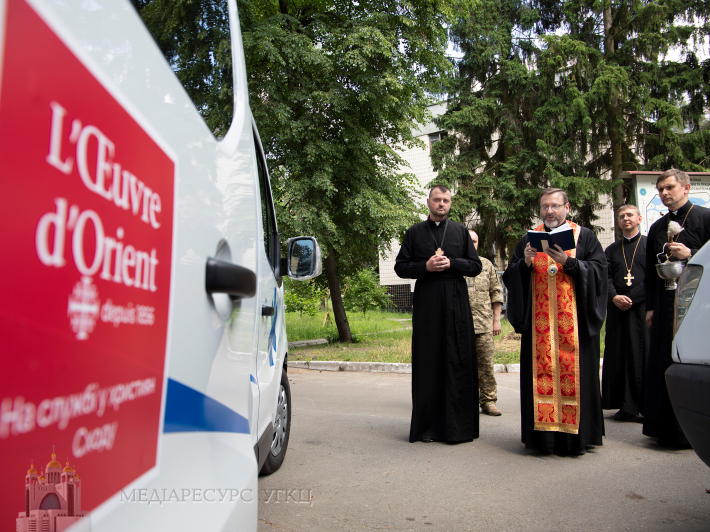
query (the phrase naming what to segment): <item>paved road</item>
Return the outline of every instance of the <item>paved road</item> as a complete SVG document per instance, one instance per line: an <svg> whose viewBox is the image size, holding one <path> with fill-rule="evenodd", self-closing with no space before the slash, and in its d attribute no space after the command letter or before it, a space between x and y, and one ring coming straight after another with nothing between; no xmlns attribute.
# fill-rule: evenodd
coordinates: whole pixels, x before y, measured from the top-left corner
<svg viewBox="0 0 710 532"><path fill-rule="evenodd" d="M410 375L293 370L289 372L292 390L293 415L290 447L284 465L275 475L260 478L259 532L282 530L312 532L379 530L450 531L527 531L636 530L693 532L710 530L710 471L691 451L666 451L641 434L641 423L619 423L611 419L612 411L605 411L607 436L603 445L581 457L548 456L525 450L520 442L519 374L498 374L499 406L504 414L498 418L480 415L481 437L471 444L407 443L410 414Z"/></svg>

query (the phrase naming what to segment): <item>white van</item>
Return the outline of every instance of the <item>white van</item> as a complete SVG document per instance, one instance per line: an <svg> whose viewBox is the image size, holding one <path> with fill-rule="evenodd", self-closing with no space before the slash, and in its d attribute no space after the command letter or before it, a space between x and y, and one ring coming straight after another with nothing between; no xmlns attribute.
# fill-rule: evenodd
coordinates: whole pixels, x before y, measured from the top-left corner
<svg viewBox="0 0 710 532"><path fill-rule="evenodd" d="M678 282L675 306L675 333L672 349L673 364L666 370L666 381L670 400L679 423L696 454L710 467L710 352L707 341L708 317L710 310L710 276L704 276L704 269L710 265L710 245L706 244L690 259Z"/></svg>
<svg viewBox="0 0 710 532"><path fill-rule="evenodd" d="M0 0L0 207L2 255L0 262L0 448L4 480L0 485L0 529L21 531L257 530L258 472L272 473L282 464L288 444L291 409L288 382L282 275L305 280L320 274L320 251L314 238L301 237L288 241L288 258L282 260L268 173L257 129L249 109L245 67L235 0L228 0L234 71L234 119L222 141L214 138L128 0Z"/></svg>

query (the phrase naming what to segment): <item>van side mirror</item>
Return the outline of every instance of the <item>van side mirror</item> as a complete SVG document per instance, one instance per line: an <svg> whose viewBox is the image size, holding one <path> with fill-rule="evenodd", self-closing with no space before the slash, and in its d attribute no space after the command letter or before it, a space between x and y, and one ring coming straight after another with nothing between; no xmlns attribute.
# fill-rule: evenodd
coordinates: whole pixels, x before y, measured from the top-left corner
<svg viewBox="0 0 710 532"><path fill-rule="evenodd" d="M282 260L282 267L281 271L286 274L291 278L297 280L307 280L316 277L322 273L322 259L320 247L314 237L304 236L288 239L287 246L288 251L286 258Z"/></svg>

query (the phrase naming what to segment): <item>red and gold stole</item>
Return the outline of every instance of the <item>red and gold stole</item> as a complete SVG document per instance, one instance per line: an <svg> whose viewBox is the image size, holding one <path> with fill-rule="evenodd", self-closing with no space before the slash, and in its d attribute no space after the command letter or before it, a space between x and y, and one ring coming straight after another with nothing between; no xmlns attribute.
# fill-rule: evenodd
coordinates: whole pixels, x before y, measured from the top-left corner
<svg viewBox="0 0 710 532"><path fill-rule="evenodd" d="M552 275L549 269L554 262L546 253L538 253L533 263L534 269L532 276L533 286L533 382L534 428L541 431L553 431L578 434L580 417L579 344L575 288L575 280L565 273L561 265L556 263L557 273ZM579 225L567 222L572 227L576 246L580 233ZM577 249L565 251L568 256L575 258ZM544 224L535 229L544 232Z"/></svg>

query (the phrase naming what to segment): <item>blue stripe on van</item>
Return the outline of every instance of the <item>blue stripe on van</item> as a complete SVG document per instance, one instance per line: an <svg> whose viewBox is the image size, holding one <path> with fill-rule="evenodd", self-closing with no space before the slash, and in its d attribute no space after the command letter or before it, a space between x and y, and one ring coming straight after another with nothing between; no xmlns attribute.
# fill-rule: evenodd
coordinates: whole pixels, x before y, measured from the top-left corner
<svg viewBox="0 0 710 532"><path fill-rule="evenodd" d="M172 379L168 379L164 429L164 433L185 432L228 432L249 434L249 424L246 418L219 402L191 388Z"/></svg>

